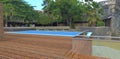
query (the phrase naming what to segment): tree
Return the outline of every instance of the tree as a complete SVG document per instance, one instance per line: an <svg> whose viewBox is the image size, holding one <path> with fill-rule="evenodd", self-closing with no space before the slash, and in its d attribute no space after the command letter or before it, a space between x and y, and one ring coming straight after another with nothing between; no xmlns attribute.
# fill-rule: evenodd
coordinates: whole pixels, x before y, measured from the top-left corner
<svg viewBox="0 0 120 59"><path fill-rule="evenodd" d="M74 28L74 26L73 22L74 18L78 17L77 16L76 14L80 13L79 12L77 12L81 10L77 7L78 1L76 0L68 0L70 1L64 0L58 0L52 1L54 0L49 0L49 3L46 4L44 8L45 12L47 9L47 12L52 14L53 15L57 18L60 18L64 20L66 24L70 26L72 28ZM45 0L44 0L44 1L48 2ZM72 10L77 10L75 11Z"/></svg>
<svg viewBox="0 0 120 59"><path fill-rule="evenodd" d="M74 23L74 21L78 19L81 20L82 20L84 15L85 16L87 17L84 19L86 19L91 23L95 23L98 21L95 19L100 19L100 14L99 13L100 9L98 4L96 2L89 0L91 1L87 0L85 3L77 0L68 0L70 1L66 0L51 0L47 1L49 0L44 0L44 4L45 2L47 3L43 5L45 6L44 9L46 11L48 11L46 12L53 15L57 18L59 18L60 17L65 23L71 27L69 28L75 28ZM59 17L57 17L58 15Z"/></svg>
<svg viewBox="0 0 120 59"><path fill-rule="evenodd" d="M84 5L84 9L83 7L84 11L84 15L86 16L86 20L88 20L90 26L96 26L98 24L96 23L103 22L101 20L103 19L101 19L103 12L102 7L96 2L95 2L91 0L87 0Z"/></svg>
<svg viewBox="0 0 120 59"><path fill-rule="evenodd" d="M2 4L0 2L0 41L3 37L4 30L3 27L3 13L1 12L3 12L2 8Z"/></svg>
<svg viewBox="0 0 120 59"><path fill-rule="evenodd" d="M38 23L39 23L43 25L51 24L56 21L55 20L55 18L54 20L52 15L48 15L44 13L40 12L39 11L39 16Z"/></svg>
<svg viewBox="0 0 120 59"><path fill-rule="evenodd" d="M39 13L38 15L37 10L36 12L33 8L33 6L31 6L24 1L22 0L0 0L0 2L4 3L3 4L3 8L4 12L3 10L4 16L4 20L6 21L6 25L8 21L17 21L30 22L37 20L35 19L39 19L38 16L39 18Z"/></svg>

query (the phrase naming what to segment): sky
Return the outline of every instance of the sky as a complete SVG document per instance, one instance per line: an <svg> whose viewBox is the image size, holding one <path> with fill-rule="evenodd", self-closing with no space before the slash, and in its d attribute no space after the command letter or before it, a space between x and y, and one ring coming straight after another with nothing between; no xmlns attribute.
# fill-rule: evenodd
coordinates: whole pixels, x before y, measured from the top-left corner
<svg viewBox="0 0 120 59"><path fill-rule="evenodd" d="M32 6L36 6L33 8L36 10L42 10L43 6L40 5L43 3L43 0L23 0L25 1ZM105 0L93 0L97 2L103 1Z"/></svg>

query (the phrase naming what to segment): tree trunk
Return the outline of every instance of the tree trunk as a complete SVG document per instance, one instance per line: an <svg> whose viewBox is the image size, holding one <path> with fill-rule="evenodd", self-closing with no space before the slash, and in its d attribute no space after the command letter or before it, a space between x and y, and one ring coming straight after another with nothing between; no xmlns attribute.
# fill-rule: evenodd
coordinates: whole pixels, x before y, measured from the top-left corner
<svg viewBox="0 0 120 59"><path fill-rule="evenodd" d="M66 18L66 25L69 26L70 20L69 22L69 18Z"/></svg>
<svg viewBox="0 0 120 59"><path fill-rule="evenodd" d="M71 29L75 29L75 26L72 18L69 18L70 22L69 21L69 25Z"/></svg>
<svg viewBox="0 0 120 59"><path fill-rule="evenodd" d="M8 27L8 22L9 21L5 20L5 27Z"/></svg>
<svg viewBox="0 0 120 59"><path fill-rule="evenodd" d="M2 4L0 2L0 39L2 39L3 35L3 17L2 8Z"/></svg>
<svg viewBox="0 0 120 59"><path fill-rule="evenodd" d="M111 24L112 36L120 36L120 0L116 0L115 8L115 12L111 21Z"/></svg>
<svg viewBox="0 0 120 59"><path fill-rule="evenodd" d="M90 28L91 27L95 27L97 22L91 21L89 23Z"/></svg>

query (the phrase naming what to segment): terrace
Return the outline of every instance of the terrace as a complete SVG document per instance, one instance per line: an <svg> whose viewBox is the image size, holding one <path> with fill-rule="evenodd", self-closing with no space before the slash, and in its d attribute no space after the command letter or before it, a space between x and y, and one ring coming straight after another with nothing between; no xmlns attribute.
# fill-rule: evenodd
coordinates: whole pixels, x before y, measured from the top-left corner
<svg viewBox="0 0 120 59"><path fill-rule="evenodd" d="M120 51L120 46L119 48L120 43L119 40L115 41L108 37L107 38L99 37L96 38L92 36L88 37L80 36L76 37L60 36L41 35L25 34L6 33L3 33L3 27L2 14L0 14L0 45L0 59L119 59ZM2 13L1 8L1 4L0 7L0 13ZM60 27L59 29L61 29ZM12 28L11 30L13 30Z"/></svg>
<svg viewBox="0 0 120 59"><path fill-rule="evenodd" d="M77 54L72 53L72 37L66 37L56 36L52 36L36 35L27 35L21 34L23 35L19 34L4 34L4 36L3 40L0 41L0 55L2 59L7 59L5 58L12 59L10 58L17 59L32 59L30 58L37 59L79 59L77 58L82 59L106 59L102 57L100 57L100 58L96 56L95 58L95 56L91 56L91 54L89 54L91 49L86 49L84 48L88 48L92 46L88 45L90 46L84 46L89 43L86 42L88 41L77 41L79 44L82 43L80 46L82 47L78 49L84 49L83 52L83 54ZM88 52L84 53L86 52L84 51L86 51ZM78 44L77 46L79 46ZM87 50L88 50L90 51L87 51ZM79 52L81 52L80 50ZM76 48L77 50L77 47Z"/></svg>

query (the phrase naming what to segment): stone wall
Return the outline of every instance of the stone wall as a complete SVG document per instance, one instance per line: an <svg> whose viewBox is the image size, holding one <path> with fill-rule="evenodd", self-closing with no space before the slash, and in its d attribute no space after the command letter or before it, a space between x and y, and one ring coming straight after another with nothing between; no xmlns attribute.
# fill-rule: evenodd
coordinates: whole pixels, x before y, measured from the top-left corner
<svg viewBox="0 0 120 59"><path fill-rule="evenodd" d="M120 36L120 0L116 0L115 8L115 12L112 19L111 23L112 35L113 36Z"/></svg>
<svg viewBox="0 0 120 59"><path fill-rule="evenodd" d="M120 15L119 14L115 14L113 18L112 19L111 28L112 32L112 36L120 36Z"/></svg>
<svg viewBox="0 0 120 59"><path fill-rule="evenodd" d="M95 35L100 36L104 36L111 35L110 28L111 27L78 27L75 29L71 29L67 26L58 26L60 27L56 26L58 27L4 27L4 31L20 31L24 30L22 31L27 30L58 30L71 31L82 31L80 32L85 31L89 31L93 32L93 35L97 36Z"/></svg>
<svg viewBox="0 0 120 59"><path fill-rule="evenodd" d="M111 32L110 27L80 27L75 30L80 31L88 31L93 32L93 35L98 36L106 36L111 35L110 30Z"/></svg>
<svg viewBox="0 0 120 59"><path fill-rule="evenodd" d="M3 17L2 8L2 4L0 2L0 39L2 39L3 35Z"/></svg>
<svg viewBox="0 0 120 59"><path fill-rule="evenodd" d="M42 26L40 27L4 27L4 31L18 31L31 30L69 30L70 29L69 26L44 26L46 27Z"/></svg>
<svg viewBox="0 0 120 59"><path fill-rule="evenodd" d="M32 30L36 30L36 28L34 27L4 27L4 31L8 32L9 31L19 31Z"/></svg>

